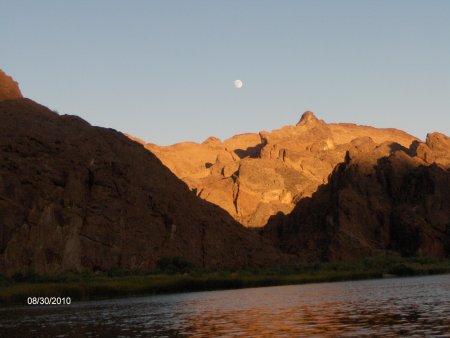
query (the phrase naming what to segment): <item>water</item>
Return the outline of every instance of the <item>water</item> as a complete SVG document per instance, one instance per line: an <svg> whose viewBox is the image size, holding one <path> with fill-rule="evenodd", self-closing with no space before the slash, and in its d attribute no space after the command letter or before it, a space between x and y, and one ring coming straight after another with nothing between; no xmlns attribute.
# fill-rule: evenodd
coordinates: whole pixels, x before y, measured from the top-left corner
<svg viewBox="0 0 450 338"><path fill-rule="evenodd" d="M0 308L0 337L181 337L185 336L202 337L265 337L332 336L357 337L422 336L450 337L450 275L315 284L176 294L103 301L73 303L65 306L29 306Z"/></svg>

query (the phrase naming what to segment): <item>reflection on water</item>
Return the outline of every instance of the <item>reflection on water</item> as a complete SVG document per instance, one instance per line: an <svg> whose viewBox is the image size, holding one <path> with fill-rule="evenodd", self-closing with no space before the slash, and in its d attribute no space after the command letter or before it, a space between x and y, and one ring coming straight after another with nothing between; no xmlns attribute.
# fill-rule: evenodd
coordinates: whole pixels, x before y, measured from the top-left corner
<svg viewBox="0 0 450 338"><path fill-rule="evenodd" d="M66 306L40 307L31 306L0 309L0 337L56 336L63 337L154 337L193 336L197 337L234 336L251 337L334 336L431 336L450 337L450 275L438 276L317 284L178 294L105 301L75 303Z"/></svg>

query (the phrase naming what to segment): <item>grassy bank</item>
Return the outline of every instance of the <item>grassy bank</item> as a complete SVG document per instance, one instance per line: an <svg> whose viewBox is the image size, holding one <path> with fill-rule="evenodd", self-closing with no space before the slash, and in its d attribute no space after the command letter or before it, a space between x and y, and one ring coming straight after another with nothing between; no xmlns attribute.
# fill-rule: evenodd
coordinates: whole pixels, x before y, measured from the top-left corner
<svg viewBox="0 0 450 338"><path fill-rule="evenodd" d="M192 269L188 272L180 273L173 269L155 274L143 274L115 269L105 273L92 273L87 271L82 273L68 273L56 275L37 275L33 274L17 275L7 278L0 275L0 305L11 304L26 304L27 297L71 297L72 301L166 293L208 290L230 289L262 286L281 285L379 278L390 276L406 276L450 273L450 260L440 260L432 258L410 258L390 257L382 256L353 261L284 267L273 269L249 270L241 271L203 272Z"/></svg>

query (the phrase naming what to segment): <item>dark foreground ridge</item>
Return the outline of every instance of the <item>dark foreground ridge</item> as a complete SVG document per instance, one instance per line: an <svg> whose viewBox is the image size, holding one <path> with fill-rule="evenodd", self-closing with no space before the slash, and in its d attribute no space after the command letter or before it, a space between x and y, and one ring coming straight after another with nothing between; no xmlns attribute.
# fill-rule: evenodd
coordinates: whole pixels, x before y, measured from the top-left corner
<svg viewBox="0 0 450 338"><path fill-rule="evenodd" d="M240 268L272 265L283 261L284 257L264 239L244 228L220 208L197 197L151 153L116 130L93 127L79 117L58 114L28 99L0 101L0 274L10 275L15 273L31 271L39 274L84 269L104 271L114 268L148 271L154 269L158 260L164 257L180 256L202 269Z"/></svg>

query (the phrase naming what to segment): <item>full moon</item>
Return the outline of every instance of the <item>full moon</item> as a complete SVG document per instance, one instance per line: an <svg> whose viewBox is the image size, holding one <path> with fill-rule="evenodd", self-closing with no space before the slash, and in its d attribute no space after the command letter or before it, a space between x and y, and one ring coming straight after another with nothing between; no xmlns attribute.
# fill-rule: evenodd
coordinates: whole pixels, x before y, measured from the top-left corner
<svg viewBox="0 0 450 338"><path fill-rule="evenodd" d="M239 80L235 80L234 82L234 86L238 89L242 88L243 84L243 83L242 81L238 79Z"/></svg>

